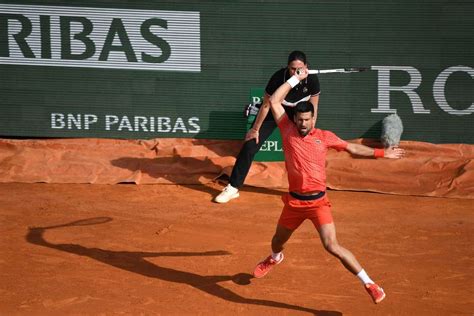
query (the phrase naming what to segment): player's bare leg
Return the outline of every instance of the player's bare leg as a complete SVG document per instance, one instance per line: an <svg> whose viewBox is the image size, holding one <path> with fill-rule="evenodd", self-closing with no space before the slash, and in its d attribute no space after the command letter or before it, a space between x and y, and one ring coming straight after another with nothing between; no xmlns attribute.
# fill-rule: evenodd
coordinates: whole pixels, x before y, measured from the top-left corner
<svg viewBox="0 0 474 316"><path fill-rule="evenodd" d="M351 272L356 275L363 269L353 254L348 250L340 245L339 244L336 237L336 231L334 223L322 225L319 230L319 234L324 247L328 252L340 260L343 265Z"/></svg>
<svg viewBox="0 0 474 316"><path fill-rule="evenodd" d="M274 236L273 236L271 245L273 253L280 253L284 249L284 245L289 239L294 231L284 227L280 225L277 225L277 227Z"/></svg>
<svg viewBox="0 0 474 316"><path fill-rule="evenodd" d="M328 252L340 260L341 262L346 268L360 279L364 285L366 290L376 304L382 301L386 296L382 288L373 282L362 268L361 266L353 254L348 250L340 245L339 244L336 237L336 231L334 223L322 225L319 229L319 234L324 247Z"/></svg>
<svg viewBox="0 0 474 316"><path fill-rule="evenodd" d="M286 228L278 224L275 233L272 239L271 247L272 249L272 254L259 263L254 270L254 277L260 278L264 276L276 265L282 262L284 257L282 252L284 245L289 239L294 231Z"/></svg>

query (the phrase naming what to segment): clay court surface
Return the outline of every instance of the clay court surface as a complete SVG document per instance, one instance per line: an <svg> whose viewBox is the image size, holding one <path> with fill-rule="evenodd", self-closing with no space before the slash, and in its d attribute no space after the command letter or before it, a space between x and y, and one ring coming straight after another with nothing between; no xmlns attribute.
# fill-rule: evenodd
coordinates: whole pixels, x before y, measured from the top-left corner
<svg viewBox="0 0 474 316"><path fill-rule="evenodd" d="M3 315L307 315L472 315L474 311L474 216L474 200L422 197L340 191L329 192L340 243L352 251L372 277L381 284L387 294L387 299L378 305L373 304L356 277L347 272L337 260L325 252L310 222L305 222L290 240L285 251L285 260L263 279L253 279L251 273L256 263L269 253L271 239L282 205L280 197L283 191L245 187L240 198L226 205L212 204L211 199L221 188L219 184L197 185L143 185L31 184L9 183L0 185L1 252L0 257L0 311Z"/></svg>

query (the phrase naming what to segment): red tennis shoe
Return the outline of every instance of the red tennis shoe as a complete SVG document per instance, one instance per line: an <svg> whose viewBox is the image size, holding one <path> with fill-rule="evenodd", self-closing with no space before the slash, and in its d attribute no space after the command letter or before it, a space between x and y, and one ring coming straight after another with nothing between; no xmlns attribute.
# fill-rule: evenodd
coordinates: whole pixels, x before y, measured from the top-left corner
<svg viewBox="0 0 474 316"><path fill-rule="evenodd" d="M366 290L371 297L375 304L377 304L381 302L386 296L385 292L384 291L381 287L376 284L366 284L365 287Z"/></svg>
<svg viewBox="0 0 474 316"><path fill-rule="evenodd" d="M283 254L281 254L281 257L279 261L274 260L271 255L269 256L264 260L257 264L256 268L254 270L254 277L258 278L262 278L263 277L276 265L282 262L284 258Z"/></svg>

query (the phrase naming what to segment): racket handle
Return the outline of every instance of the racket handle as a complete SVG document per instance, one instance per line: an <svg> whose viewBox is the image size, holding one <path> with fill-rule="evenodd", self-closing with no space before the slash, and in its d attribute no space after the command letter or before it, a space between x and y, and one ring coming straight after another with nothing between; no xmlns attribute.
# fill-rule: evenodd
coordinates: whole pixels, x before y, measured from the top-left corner
<svg viewBox="0 0 474 316"><path fill-rule="evenodd" d="M318 74L327 72L327 70L308 70L308 74ZM301 74L300 73L300 69L297 69L296 72L297 75ZM332 69L331 72L333 72Z"/></svg>

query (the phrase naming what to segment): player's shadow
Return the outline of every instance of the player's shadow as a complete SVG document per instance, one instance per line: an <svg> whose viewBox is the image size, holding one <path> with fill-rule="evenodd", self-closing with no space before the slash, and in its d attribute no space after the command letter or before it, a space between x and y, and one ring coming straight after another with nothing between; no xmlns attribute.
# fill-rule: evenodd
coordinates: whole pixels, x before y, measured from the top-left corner
<svg viewBox="0 0 474 316"><path fill-rule="evenodd" d="M134 172L139 171L157 179L162 178L172 183L207 193L213 197L222 191L205 185L200 185L202 178L212 179L216 179L222 171L222 166L216 164L210 159L199 159L191 157L186 157L177 156L173 157L142 158L130 157L123 157L110 161L113 166L129 170ZM245 186L240 190L261 193L281 196L281 191L271 189ZM227 175L221 175L218 181L226 182Z"/></svg>
<svg viewBox="0 0 474 316"><path fill-rule="evenodd" d="M314 315L343 315L339 312L331 311L317 310L270 300L266 300L247 298L233 292L218 284L219 282L232 281L237 284L244 285L250 284L253 277L249 274L245 273L240 273L233 275L214 275L204 276L197 274L159 266L146 260L145 258L169 256L185 257L202 256L216 256L231 255L226 251L186 252L153 252L119 251L87 247L76 244L71 244L51 243L44 238L44 234L47 230L75 226L95 225L111 221L112 219L108 217L97 217L54 226L44 227L30 227L26 236L26 241L32 244L87 257L123 270L166 281L176 283L186 284L214 296L234 303L259 305L283 309L301 311L311 313Z"/></svg>

